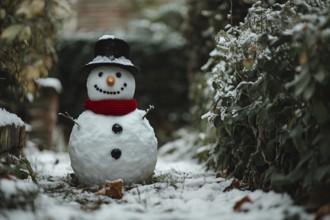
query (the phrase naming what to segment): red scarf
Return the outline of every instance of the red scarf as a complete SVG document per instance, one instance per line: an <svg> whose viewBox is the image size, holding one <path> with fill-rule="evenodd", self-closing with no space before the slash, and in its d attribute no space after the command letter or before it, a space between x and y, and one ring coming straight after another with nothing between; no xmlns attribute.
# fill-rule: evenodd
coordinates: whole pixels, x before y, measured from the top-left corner
<svg viewBox="0 0 330 220"><path fill-rule="evenodd" d="M135 99L121 100L101 100L93 101L89 99L88 99L84 101L84 105L85 109L90 110L97 114L108 115L114 115L116 116L125 115L133 111L137 108L137 103Z"/></svg>

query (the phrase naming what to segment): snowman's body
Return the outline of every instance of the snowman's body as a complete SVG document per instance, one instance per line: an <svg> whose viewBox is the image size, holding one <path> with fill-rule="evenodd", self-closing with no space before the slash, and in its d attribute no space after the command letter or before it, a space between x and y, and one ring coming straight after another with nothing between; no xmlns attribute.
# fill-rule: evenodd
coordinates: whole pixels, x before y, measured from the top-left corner
<svg viewBox="0 0 330 220"><path fill-rule="evenodd" d="M131 64L122 57L116 60L111 56L110 64L99 65L99 63L110 57L101 57L97 56L90 65L98 64L89 70L89 75L87 80L88 104L85 108L90 109L83 112L76 121L80 125L75 125L72 130L69 142L69 153L71 161L71 165L80 182L87 184L100 184L117 179L122 179L126 183L132 183L143 182L153 174L157 160L157 140L153 129L145 117L145 111L136 109L136 102L133 98L135 90L135 80L131 70L124 65ZM100 38L102 44L108 40L111 48L113 44L113 39ZM95 108L94 104L101 102L102 105ZM124 64L116 63L119 59ZM106 103L105 107L102 103ZM110 103L110 107L106 106Z"/></svg>
<svg viewBox="0 0 330 220"><path fill-rule="evenodd" d="M157 141L155 137L153 129L149 124L147 120L142 118L145 112L140 110L136 110L124 116L108 116L96 114L91 111L84 111L76 121L82 126L75 125L71 134L69 151L72 167L76 175L80 181L86 184L101 184L108 180L123 179L125 183L131 183L142 182L152 175L157 161Z"/></svg>

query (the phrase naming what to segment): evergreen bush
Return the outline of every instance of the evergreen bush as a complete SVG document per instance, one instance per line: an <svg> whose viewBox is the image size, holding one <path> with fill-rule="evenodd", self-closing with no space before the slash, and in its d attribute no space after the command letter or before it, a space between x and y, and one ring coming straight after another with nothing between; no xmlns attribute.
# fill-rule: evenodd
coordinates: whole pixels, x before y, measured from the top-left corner
<svg viewBox="0 0 330 220"><path fill-rule="evenodd" d="M219 30L224 28L229 24L237 25L242 21L246 15L251 4L243 0L232 1L210 0L199 1L191 0L186 1L188 10L183 27L182 33L186 40L188 45L187 49L189 52L187 58L186 66L189 83L189 100L193 103L190 107L190 113L192 116L189 121L192 128L199 127L199 135L196 135L195 146L202 146L201 148L192 150L196 152L199 160L205 160L215 138L214 131L211 127L207 126L207 121L201 121L201 117L208 109L212 102L213 98L210 94L211 91L207 89L211 86L212 80L209 73L204 72L205 68L212 62L211 59L207 62L210 53L214 48L216 44L214 40Z"/></svg>
<svg viewBox="0 0 330 220"><path fill-rule="evenodd" d="M220 31L216 38L217 45L210 55L210 59L206 68L210 71L207 79L213 85L204 89L205 99L210 94L214 94L212 108L203 116L213 123L216 130L217 141L209 152L209 165L219 170L225 170L246 182L251 189L261 188L265 190L272 189L289 192L297 198L305 199L312 189L322 184L329 184L330 178L330 125L329 120L330 104L328 94L330 70L330 1L288 1L283 4L270 4L265 1L258 1L249 10L244 22ZM323 193L329 193L328 186Z"/></svg>

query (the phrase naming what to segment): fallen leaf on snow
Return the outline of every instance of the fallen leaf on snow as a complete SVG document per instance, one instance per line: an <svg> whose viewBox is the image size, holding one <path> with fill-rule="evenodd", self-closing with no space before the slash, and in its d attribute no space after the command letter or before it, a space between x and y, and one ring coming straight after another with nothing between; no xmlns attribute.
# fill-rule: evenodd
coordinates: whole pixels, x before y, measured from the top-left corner
<svg viewBox="0 0 330 220"><path fill-rule="evenodd" d="M307 212L317 212L320 208L321 207L327 204L330 204L330 184L328 183L319 183L321 184L316 184L312 189L310 193L310 196L306 205L305 206L305 210L307 210Z"/></svg>
<svg viewBox="0 0 330 220"><path fill-rule="evenodd" d="M242 209L242 206L246 203L252 203L252 200L247 196L244 197L235 203L234 208L233 206L234 211L238 212L247 211L247 210Z"/></svg>
<svg viewBox="0 0 330 220"><path fill-rule="evenodd" d="M316 213L315 218L315 220L320 220L324 218L322 217L329 216L330 214L330 203L328 204L326 204L320 207Z"/></svg>
<svg viewBox="0 0 330 220"><path fill-rule="evenodd" d="M243 185L240 180L235 178L236 179L233 179L230 185L223 190L223 192L225 192L229 191L233 189L240 189L244 186Z"/></svg>
<svg viewBox="0 0 330 220"><path fill-rule="evenodd" d="M112 181L108 182L107 182L102 186L99 187L97 192L96 193L97 195L101 195L108 196L112 198L119 199L121 199L123 195L122 191L123 187L123 180L120 179Z"/></svg>
<svg viewBox="0 0 330 220"><path fill-rule="evenodd" d="M221 178L219 177L223 178L227 178L229 175L228 170L226 169L224 170L223 170L219 172L216 174L216 178Z"/></svg>

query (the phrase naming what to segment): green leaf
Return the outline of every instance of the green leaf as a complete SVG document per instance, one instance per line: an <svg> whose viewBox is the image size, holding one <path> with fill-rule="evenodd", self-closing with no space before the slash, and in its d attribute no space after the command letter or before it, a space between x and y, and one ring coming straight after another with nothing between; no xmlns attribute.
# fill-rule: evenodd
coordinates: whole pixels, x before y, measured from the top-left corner
<svg viewBox="0 0 330 220"><path fill-rule="evenodd" d="M307 66L304 66L301 71L300 74L296 74L294 78L291 82L289 82L284 86L287 88L295 87L293 88L295 88L294 92L296 96L299 96L306 88L306 87L309 83L311 79L311 76L308 71Z"/></svg>
<svg viewBox="0 0 330 220"><path fill-rule="evenodd" d="M292 182L295 182L299 180L303 177L305 173L304 169L296 168L290 172L287 176Z"/></svg>
<svg viewBox="0 0 330 220"><path fill-rule="evenodd" d="M330 140L328 139L330 139L328 136L326 140L326 138L321 142L320 147L320 151L323 158L328 158L326 159L330 160Z"/></svg>
<svg viewBox="0 0 330 220"><path fill-rule="evenodd" d="M33 182L37 184L36 176L32 168L30 163L26 158L22 158L22 162L23 161L25 165L27 170L28 170L28 172L31 177Z"/></svg>
<svg viewBox="0 0 330 220"><path fill-rule="evenodd" d="M276 188L277 189L287 185L292 184L293 181L287 176L281 174L275 173L271 176L271 182L272 188Z"/></svg>
<svg viewBox="0 0 330 220"><path fill-rule="evenodd" d="M297 125L291 129L290 133L290 137L293 138L300 138L303 132L303 129L302 125L299 124Z"/></svg>
<svg viewBox="0 0 330 220"><path fill-rule="evenodd" d="M295 85L295 95L298 96L303 92L304 92L311 79L311 75L309 74L308 70L304 70L298 77L296 82Z"/></svg>
<svg viewBox="0 0 330 220"><path fill-rule="evenodd" d="M212 87L214 90L218 90L219 88L218 84L214 81L212 83Z"/></svg>
<svg viewBox="0 0 330 220"><path fill-rule="evenodd" d="M330 174L330 165L324 165L322 166L317 168L315 174L315 181L317 182L321 181L325 176Z"/></svg>
<svg viewBox="0 0 330 220"><path fill-rule="evenodd" d="M309 84L305 90L304 89L303 96L306 101L307 101L314 95L315 87L315 85L313 84Z"/></svg>
<svg viewBox="0 0 330 220"><path fill-rule="evenodd" d="M296 168L300 168L307 162L311 159L313 155L314 155L312 151L308 151L310 152L307 152L301 156L299 162L296 167Z"/></svg>
<svg viewBox="0 0 330 220"><path fill-rule="evenodd" d="M232 133L232 124L233 122L231 118L227 119L229 120L224 120L226 121L224 125L224 127L227 132L227 133L231 135Z"/></svg>
<svg viewBox="0 0 330 220"><path fill-rule="evenodd" d="M315 74L314 75L315 80L322 83L324 81L325 77L325 72L321 69Z"/></svg>
<svg viewBox="0 0 330 220"><path fill-rule="evenodd" d="M256 121L257 125L261 125L261 126L265 127L267 126L268 118L268 114L266 109L264 108L257 114L256 119Z"/></svg>
<svg viewBox="0 0 330 220"><path fill-rule="evenodd" d="M318 123L323 124L327 121L327 110L323 103L319 101L315 101L312 105L312 109L314 116L316 119Z"/></svg>

